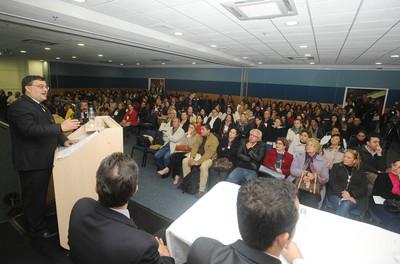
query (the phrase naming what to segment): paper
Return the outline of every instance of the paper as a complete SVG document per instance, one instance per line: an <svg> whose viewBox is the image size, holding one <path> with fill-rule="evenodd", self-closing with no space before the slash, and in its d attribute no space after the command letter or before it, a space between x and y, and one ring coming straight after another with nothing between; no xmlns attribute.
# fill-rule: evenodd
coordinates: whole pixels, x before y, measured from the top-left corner
<svg viewBox="0 0 400 264"><path fill-rule="evenodd" d="M375 204L384 204L385 199L383 197L379 196L373 196L373 201L374 199Z"/></svg>
<svg viewBox="0 0 400 264"><path fill-rule="evenodd" d="M82 146L86 144L100 133L96 131L96 132L89 134L88 133L84 134L77 138L78 142L68 147L59 147L57 154L57 159L61 159L67 157L73 153L77 150Z"/></svg>

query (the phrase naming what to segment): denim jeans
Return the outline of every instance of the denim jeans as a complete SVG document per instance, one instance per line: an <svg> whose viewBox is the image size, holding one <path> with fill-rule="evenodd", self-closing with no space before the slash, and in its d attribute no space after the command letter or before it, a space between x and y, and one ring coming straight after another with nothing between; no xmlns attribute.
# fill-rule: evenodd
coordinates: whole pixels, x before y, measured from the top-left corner
<svg viewBox="0 0 400 264"><path fill-rule="evenodd" d="M228 176L227 181L230 182L238 184L241 184L250 180L257 177L257 172L253 170L243 168L237 167L239 168L235 168Z"/></svg>
<svg viewBox="0 0 400 264"><path fill-rule="evenodd" d="M169 144L166 144L166 145L159 149L154 155L155 162L159 170L163 169L169 165L170 161L171 154L170 152L170 148Z"/></svg>
<svg viewBox="0 0 400 264"><path fill-rule="evenodd" d="M336 214L345 217L349 217L350 213L351 210L356 208L358 206L352 202L348 200L341 200L341 197L338 196L333 194L327 195L326 206L327 207L336 211Z"/></svg>

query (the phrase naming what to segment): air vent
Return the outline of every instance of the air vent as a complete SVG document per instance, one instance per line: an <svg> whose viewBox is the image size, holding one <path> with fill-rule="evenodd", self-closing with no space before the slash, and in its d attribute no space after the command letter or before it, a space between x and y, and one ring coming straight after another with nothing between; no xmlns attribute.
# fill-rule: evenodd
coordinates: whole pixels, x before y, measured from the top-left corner
<svg viewBox="0 0 400 264"><path fill-rule="evenodd" d="M313 61L314 59L314 57L312 56L288 56L290 57L286 57L290 60L308 61Z"/></svg>
<svg viewBox="0 0 400 264"><path fill-rule="evenodd" d="M41 40L33 39L32 39L25 39L21 41L21 42L32 45L43 46L50 46L57 45L57 43Z"/></svg>
<svg viewBox="0 0 400 264"><path fill-rule="evenodd" d="M222 3L221 5L225 8L236 17L240 20L248 20L265 19L269 19L277 17L290 16L297 15L297 10L294 3L294 0L246 0L242 1L237 1Z"/></svg>

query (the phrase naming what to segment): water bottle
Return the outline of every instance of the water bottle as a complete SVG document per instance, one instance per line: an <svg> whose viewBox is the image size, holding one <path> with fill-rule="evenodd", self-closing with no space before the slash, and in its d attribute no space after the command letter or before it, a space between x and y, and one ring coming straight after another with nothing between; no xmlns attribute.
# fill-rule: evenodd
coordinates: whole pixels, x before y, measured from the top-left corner
<svg viewBox="0 0 400 264"><path fill-rule="evenodd" d="M89 109L88 117L89 119L89 125L94 128L95 124L95 113L93 108L92 105Z"/></svg>

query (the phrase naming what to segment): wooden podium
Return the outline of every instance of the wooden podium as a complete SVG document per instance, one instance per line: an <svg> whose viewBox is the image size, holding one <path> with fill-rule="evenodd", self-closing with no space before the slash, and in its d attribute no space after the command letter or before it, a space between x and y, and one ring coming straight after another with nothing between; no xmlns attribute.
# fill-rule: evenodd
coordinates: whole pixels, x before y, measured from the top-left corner
<svg viewBox="0 0 400 264"><path fill-rule="evenodd" d="M67 148L59 148L55 154L53 173L54 189L56 205L60 245L65 249L69 249L68 242L68 232L70 215L72 208L76 201L83 197L90 197L97 200L97 196L95 188L96 182L96 172L101 161L108 155L114 152L123 152L123 136L122 127L110 117L106 116L100 116L95 119L94 123L90 122L81 127L68 137L70 139L79 139L78 143Z"/></svg>

